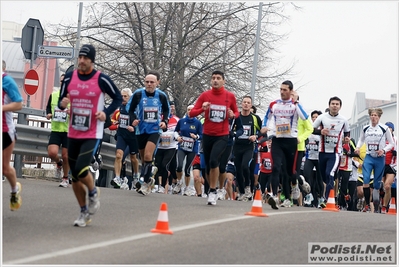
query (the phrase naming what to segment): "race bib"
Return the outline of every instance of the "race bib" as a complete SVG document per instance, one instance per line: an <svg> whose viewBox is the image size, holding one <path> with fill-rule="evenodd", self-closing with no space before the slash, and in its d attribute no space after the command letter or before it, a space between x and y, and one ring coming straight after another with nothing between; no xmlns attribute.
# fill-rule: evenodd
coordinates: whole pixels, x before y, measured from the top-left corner
<svg viewBox="0 0 399 267"><path fill-rule="evenodd" d="M223 122L226 117L227 112L226 111L226 106L217 105L211 104L210 106L209 113L209 117L210 121L218 123Z"/></svg>
<svg viewBox="0 0 399 267"><path fill-rule="evenodd" d="M183 140L181 144L180 143L180 148L185 151L192 152L194 147L194 143L195 141L194 139L189 137L185 137L183 136L182 138Z"/></svg>
<svg viewBox="0 0 399 267"><path fill-rule="evenodd" d="M290 120L285 118L280 118L276 120L276 137L279 137L284 136L288 134L290 134L291 130Z"/></svg>
<svg viewBox="0 0 399 267"><path fill-rule="evenodd" d="M170 146L171 143L173 139L173 135L171 134L167 134L163 133L161 136L161 146L164 147Z"/></svg>
<svg viewBox="0 0 399 267"><path fill-rule="evenodd" d="M119 121L119 128L127 128L129 125L129 115L124 114L120 114Z"/></svg>
<svg viewBox="0 0 399 267"><path fill-rule="evenodd" d="M90 109L74 108L72 114L72 128L78 131L86 131L90 128L90 124L92 113L92 112Z"/></svg>
<svg viewBox="0 0 399 267"><path fill-rule="evenodd" d="M338 142L338 137L336 136L331 136L327 135L326 137L325 135L325 146L328 147L335 147Z"/></svg>
<svg viewBox="0 0 399 267"><path fill-rule="evenodd" d="M345 167L347 166L348 158L347 156L341 156L340 159L340 167Z"/></svg>
<svg viewBox="0 0 399 267"><path fill-rule="evenodd" d="M268 170L272 170L272 164L270 159L266 158L264 159L263 160L263 167Z"/></svg>
<svg viewBox="0 0 399 267"><path fill-rule="evenodd" d="M66 122L67 120L67 109L63 110L62 110L57 107L55 107L54 111L53 118L52 120L56 122Z"/></svg>
<svg viewBox="0 0 399 267"><path fill-rule="evenodd" d="M144 107L143 116L144 114L144 121L150 123L152 123L157 122L158 118L158 108L156 107Z"/></svg>
<svg viewBox="0 0 399 267"><path fill-rule="evenodd" d="M367 145L367 147L368 151L373 152L374 152L378 151L379 145L380 144L376 143L369 142Z"/></svg>
<svg viewBox="0 0 399 267"><path fill-rule="evenodd" d="M251 126L249 125L243 125L243 135L239 136L239 139L249 139L249 138L251 131Z"/></svg>

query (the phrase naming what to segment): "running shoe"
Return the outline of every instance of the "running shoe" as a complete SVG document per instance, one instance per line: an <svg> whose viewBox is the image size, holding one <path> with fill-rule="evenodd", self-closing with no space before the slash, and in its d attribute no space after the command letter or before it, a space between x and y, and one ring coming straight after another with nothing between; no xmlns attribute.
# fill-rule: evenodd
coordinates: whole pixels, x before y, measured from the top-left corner
<svg viewBox="0 0 399 267"><path fill-rule="evenodd" d="M88 211L84 211L86 212L81 212L77 220L76 219L73 226L84 227L91 222L91 220L90 215Z"/></svg>
<svg viewBox="0 0 399 267"><path fill-rule="evenodd" d="M387 212L387 208L383 206L382 206L381 210L381 214L386 214Z"/></svg>
<svg viewBox="0 0 399 267"><path fill-rule="evenodd" d="M165 189L161 184L160 186L159 184L157 193L165 193Z"/></svg>
<svg viewBox="0 0 399 267"><path fill-rule="evenodd" d="M267 197L267 202L272 208L273 209L277 210L278 209L276 201L276 199L269 194L267 194L266 199Z"/></svg>
<svg viewBox="0 0 399 267"><path fill-rule="evenodd" d="M311 194L313 193L310 193L306 195L305 198L304 204L310 206L311 206L314 199L313 195Z"/></svg>
<svg viewBox="0 0 399 267"><path fill-rule="evenodd" d="M298 185L298 184L292 186L292 192L291 190L292 196L292 198L296 200L299 199L300 195L300 191Z"/></svg>
<svg viewBox="0 0 399 267"><path fill-rule="evenodd" d="M179 194L181 191L182 186L183 182L183 179L182 179L178 180L178 181L173 189L173 194Z"/></svg>
<svg viewBox="0 0 399 267"><path fill-rule="evenodd" d="M11 193L10 202L10 210L13 211L18 210L20 207L22 203L21 193L22 189L20 182L17 182L17 192L13 193Z"/></svg>
<svg viewBox="0 0 399 267"><path fill-rule="evenodd" d="M120 187L120 189L127 190L129 190L128 179L127 177L124 177L123 181Z"/></svg>
<svg viewBox="0 0 399 267"><path fill-rule="evenodd" d="M60 184L59 183L59 187L62 187L67 188L69 184L68 179L69 178L62 178L62 180Z"/></svg>
<svg viewBox="0 0 399 267"><path fill-rule="evenodd" d="M358 211L362 211L363 209L364 203L364 199L362 198L363 199L358 199L357 208Z"/></svg>
<svg viewBox="0 0 399 267"><path fill-rule="evenodd" d="M366 212L369 213L370 211L370 206L369 205L365 205L362 211L362 212Z"/></svg>
<svg viewBox="0 0 399 267"><path fill-rule="evenodd" d="M214 192L210 192L208 196L207 204L210 205L216 205L217 199L217 194L215 190Z"/></svg>
<svg viewBox="0 0 399 267"><path fill-rule="evenodd" d="M223 187L222 189L217 189L217 192L218 200L225 200L225 196L227 192L226 191Z"/></svg>
<svg viewBox="0 0 399 267"><path fill-rule="evenodd" d="M246 188L245 186L245 191L244 196L247 201L248 201L252 200L253 194L252 194L249 186L247 186Z"/></svg>
<svg viewBox="0 0 399 267"><path fill-rule="evenodd" d="M100 196L100 190L97 186L97 193L90 197L89 198L89 202L88 209L90 214L93 215L97 212L100 207L99 194Z"/></svg>
<svg viewBox="0 0 399 267"><path fill-rule="evenodd" d="M303 183L304 184L300 185L303 191L307 194L309 194L311 190L310 186L306 181L304 177L304 176L301 175L299 176L300 178L303 182Z"/></svg>
<svg viewBox="0 0 399 267"><path fill-rule="evenodd" d="M120 188L122 183L122 181L120 177L115 177L115 179L114 177L112 181L111 179L111 185L115 187L113 188Z"/></svg>
<svg viewBox="0 0 399 267"><path fill-rule="evenodd" d="M292 203L291 200L287 199L283 200L285 201L279 206L282 207L288 207L286 208L292 207Z"/></svg>
<svg viewBox="0 0 399 267"><path fill-rule="evenodd" d="M144 182L145 183L142 183L140 188L136 191L139 193L145 196L146 195L150 194L151 192L151 190L148 184Z"/></svg>

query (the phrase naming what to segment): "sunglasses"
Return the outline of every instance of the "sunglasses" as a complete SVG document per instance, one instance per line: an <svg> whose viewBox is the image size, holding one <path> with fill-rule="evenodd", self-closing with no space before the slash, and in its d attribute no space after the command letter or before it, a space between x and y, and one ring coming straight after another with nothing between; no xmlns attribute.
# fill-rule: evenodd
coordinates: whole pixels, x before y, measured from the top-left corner
<svg viewBox="0 0 399 267"><path fill-rule="evenodd" d="M145 83L149 83L152 84L156 82L154 81L145 81Z"/></svg>

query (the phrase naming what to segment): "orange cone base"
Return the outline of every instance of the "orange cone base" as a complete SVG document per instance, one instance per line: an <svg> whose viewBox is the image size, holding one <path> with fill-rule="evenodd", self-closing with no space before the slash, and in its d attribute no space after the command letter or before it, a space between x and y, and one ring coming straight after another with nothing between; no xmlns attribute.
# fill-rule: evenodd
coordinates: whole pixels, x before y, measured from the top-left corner
<svg viewBox="0 0 399 267"><path fill-rule="evenodd" d="M334 207L335 208L331 208L325 207L327 208L322 208L322 210L327 211L339 212L339 209L338 209Z"/></svg>
<svg viewBox="0 0 399 267"><path fill-rule="evenodd" d="M248 212L244 214L247 215L254 216L263 217L268 217L268 215L264 213L254 212Z"/></svg>
<svg viewBox="0 0 399 267"><path fill-rule="evenodd" d="M151 229L151 232L155 233L164 234L173 234L173 231L169 230L161 230L154 228L155 229Z"/></svg>

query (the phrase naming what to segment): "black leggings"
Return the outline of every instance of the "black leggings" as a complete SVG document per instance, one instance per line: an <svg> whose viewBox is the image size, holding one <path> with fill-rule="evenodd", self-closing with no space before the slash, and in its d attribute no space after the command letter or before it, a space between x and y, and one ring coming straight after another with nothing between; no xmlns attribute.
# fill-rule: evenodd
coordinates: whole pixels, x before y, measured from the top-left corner
<svg viewBox="0 0 399 267"><path fill-rule="evenodd" d="M279 180L280 174L281 173L283 174L282 185L284 195L288 199L290 196L290 186L289 182L296 178L295 173L297 149L297 138L279 138L273 137L272 141L271 150L273 164L271 177L272 189L277 188ZM283 165L284 163L286 175L284 176Z"/></svg>
<svg viewBox="0 0 399 267"><path fill-rule="evenodd" d="M158 168L157 177L161 176L162 178L161 184L164 188L165 187L168 177L168 173L170 170L171 163L175 157L176 150L175 148L172 148L168 149L158 149L156 154L155 157L155 165ZM157 184L159 183L158 179L155 179Z"/></svg>
<svg viewBox="0 0 399 267"><path fill-rule="evenodd" d="M259 182L262 194L263 193L264 193L267 188L268 193L269 192L271 192L270 183L270 179L271 175L269 172L269 174L261 172L259 174ZM277 192L273 192L274 195L277 195Z"/></svg>
<svg viewBox="0 0 399 267"><path fill-rule="evenodd" d="M324 187L320 171L319 172L319 167L318 160L316 160L306 159L304 167L304 176L309 184L311 188L311 192L314 198L313 203L313 204L317 206L318 204L318 197L322 197L323 195ZM315 167L316 171L313 170Z"/></svg>
<svg viewBox="0 0 399 267"><path fill-rule="evenodd" d="M191 166L196 154L194 153L196 152L189 152L182 150L178 149L180 150L177 150L177 172L182 172L183 170L183 163L185 158L186 158L186 162L184 170L185 174L185 177L189 177L190 176Z"/></svg>
<svg viewBox="0 0 399 267"><path fill-rule="evenodd" d="M211 169L218 168L220 164L220 160L223 153L227 146L228 139L228 135L222 136L212 136L204 134L203 135L203 142L202 140L203 151L206 167L206 172L209 176L210 170Z"/></svg>
<svg viewBox="0 0 399 267"><path fill-rule="evenodd" d="M234 146L234 163L236 170L236 177L238 184L239 191L242 195L245 191L245 187L250 186L250 165L252 160L253 154L253 150L251 147L243 146L245 147L238 146Z"/></svg>
<svg viewBox="0 0 399 267"><path fill-rule="evenodd" d="M219 170L220 173L225 173L226 171L226 167L232 151L233 147L232 145L228 145L225 150L220 159Z"/></svg>

